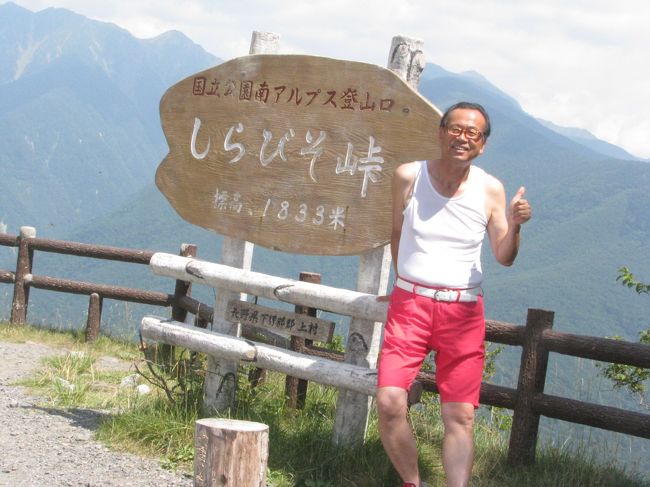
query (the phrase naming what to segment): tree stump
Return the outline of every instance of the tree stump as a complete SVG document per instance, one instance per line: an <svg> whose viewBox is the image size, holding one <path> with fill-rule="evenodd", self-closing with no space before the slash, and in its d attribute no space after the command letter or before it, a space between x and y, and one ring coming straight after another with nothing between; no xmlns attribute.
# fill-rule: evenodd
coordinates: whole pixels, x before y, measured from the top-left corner
<svg viewBox="0 0 650 487"><path fill-rule="evenodd" d="M268 457L268 426L261 423L228 419L206 418L196 421L194 480L194 487L219 487L223 486L238 487L265 487Z"/></svg>

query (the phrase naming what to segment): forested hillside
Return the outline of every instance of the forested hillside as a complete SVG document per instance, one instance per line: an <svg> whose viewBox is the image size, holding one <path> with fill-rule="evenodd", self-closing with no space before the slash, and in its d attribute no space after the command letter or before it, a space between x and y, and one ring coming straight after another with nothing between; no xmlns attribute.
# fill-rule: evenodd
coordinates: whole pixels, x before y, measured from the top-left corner
<svg viewBox="0 0 650 487"><path fill-rule="evenodd" d="M51 8L35 13L11 3L0 5L0 176L4 188L0 195L0 219L13 233L22 225L33 225L49 235L63 236L73 228L99 215L106 215L118 208L128 198L152 181L152 173L166 150L158 115L158 102L167 87L193 72L215 64L219 60L178 32L169 32L149 41L138 39L117 26L88 19L67 10Z"/></svg>

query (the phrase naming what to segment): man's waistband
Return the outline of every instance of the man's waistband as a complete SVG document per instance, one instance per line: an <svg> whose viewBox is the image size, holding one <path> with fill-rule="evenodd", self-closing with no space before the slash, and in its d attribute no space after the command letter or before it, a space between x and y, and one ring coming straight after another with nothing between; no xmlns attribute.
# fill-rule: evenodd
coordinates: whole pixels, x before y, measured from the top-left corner
<svg viewBox="0 0 650 487"><path fill-rule="evenodd" d="M398 277L395 281L394 285L404 290L439 301L450 302L474 302L478 300L478 296L482 296L483 292L481 287L477 287L468 289L438 289L415 284Z"/></svg>

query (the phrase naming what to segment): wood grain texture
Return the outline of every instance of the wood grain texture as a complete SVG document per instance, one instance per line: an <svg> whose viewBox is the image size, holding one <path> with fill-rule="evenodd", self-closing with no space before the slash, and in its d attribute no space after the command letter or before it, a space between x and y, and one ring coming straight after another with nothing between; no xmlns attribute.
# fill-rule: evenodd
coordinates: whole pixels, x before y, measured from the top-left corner
<svg viewBox="0 0 650 487"><path fill-rule="evenodd" d="M267 425L254 422L217 418L198 419L196 423L195 446L195 452L194 485L198 487L226 486L235 487L262 487L266 485L266 469L268 461L269 441L269 429Z"/></svg>
<svg viewBox="0 0 650 487"><path fill-rule="evenodd" d="M392 71L376 65L311 56L262 54L240 57L189 77L170 88L162 98L160 109L162 124L170 149L157 171L156 183L180 216L190 222L224 235L245 240L270 248L295 253L322 255L352 255L385 245L389 241L391 220L391 175L400 163L438 156L436 132L441 113Z"/></svg>

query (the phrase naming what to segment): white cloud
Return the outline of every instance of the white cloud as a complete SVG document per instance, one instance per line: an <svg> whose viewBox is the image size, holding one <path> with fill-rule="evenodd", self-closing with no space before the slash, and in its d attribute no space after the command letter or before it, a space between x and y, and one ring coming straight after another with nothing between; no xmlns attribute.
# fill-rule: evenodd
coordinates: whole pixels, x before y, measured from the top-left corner
<svg viewBox="0 0 650 487"><path fill-rule="evenodd" d="M247 0L120 0L109 2L90 0L14 0L24 7L37 10L50 6L61 6L95 19L113 22L141 37L151 37L171 29L180 30L215 55L225 59L248 54L252 30L280 33L283 52L304 53L369 62L385 66L392 36L401 35L423 39L427 60L455 72L475 70L518 100L527 112L558 124L586 128L599 137L621 146L635 154L650 158L650 144L645 136L650 122L650 92L648 88L650 40L646 26L650 18L650 4L644 0L547 0L543 2L521 2L517 0L469 0L465 2L446 0L383 0L371 2L364 0L314 0L310 2Z"/></svg>

